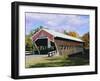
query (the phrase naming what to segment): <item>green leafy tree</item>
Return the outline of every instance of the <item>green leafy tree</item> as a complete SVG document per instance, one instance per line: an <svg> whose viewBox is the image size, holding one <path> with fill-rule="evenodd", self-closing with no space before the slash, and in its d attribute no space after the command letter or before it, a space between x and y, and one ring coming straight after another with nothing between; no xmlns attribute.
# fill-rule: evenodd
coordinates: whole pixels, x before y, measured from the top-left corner
<svg viewBox="0 0 100 81"><path fill-rule="evenodd" d="M69 35L68 34L65 29L63 32L65 35Z"/></svg>
<svg viewBox="0 0 100 81"><path fill-rule="evenodd" d="M34 34L40 30L41 29L45 27L41 26L37 28L33 31L33 35Z"/></svg>
<svg viewBox="0 0 100 81"><path fill-rule="evenodd" d="M25 50L28 51L33 51L31 50L36 49L34 43L32 41L31 37L37 32L44 27L42 26L39 27L34 30L31 30L29 34L25 36Z"/></svg>
<svg viewBox="0 0 100 81"><path fill-rule="evenodd" d="M32 41L29 35L28 34L25 38L25 45L26 51L32 51L32 46L33 48L32 44Z"/></svg>

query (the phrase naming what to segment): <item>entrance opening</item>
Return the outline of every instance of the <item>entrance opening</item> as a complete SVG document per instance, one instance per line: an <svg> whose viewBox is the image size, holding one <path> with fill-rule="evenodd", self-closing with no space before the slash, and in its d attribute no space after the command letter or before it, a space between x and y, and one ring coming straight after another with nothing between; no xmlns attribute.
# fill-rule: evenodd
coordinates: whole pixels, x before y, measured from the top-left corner
<svg viewBox="0 0 100 81"><path fill-rule="evenodd" d="M40 53L41 55L48 54L48 52L56 51L56 47L54 42L48 40L48 38L42 38L44 39L40 38L42 39L37 39L35 42L36 45L38 50L39 50L39 53L38 52L36 49L34 52L36 54L38 54Z"/></svg>

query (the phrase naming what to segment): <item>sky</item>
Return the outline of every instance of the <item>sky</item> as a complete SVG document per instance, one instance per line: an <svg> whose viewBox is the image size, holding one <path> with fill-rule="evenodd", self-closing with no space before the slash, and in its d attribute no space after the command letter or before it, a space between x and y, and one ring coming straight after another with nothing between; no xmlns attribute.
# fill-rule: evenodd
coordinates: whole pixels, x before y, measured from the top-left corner
<svg viewBox="0 0 100 81"><path fill-rule="evenodd" d="M70 14L58 14L44 13L38 13L26 12L25 15L25 22L26 26L25 24L26 28L25 27L26 31L26 35L27 34L31 33L29 32L41 26L44 26L42 27L46 28L60 32L63 32L64 30L68 32L72 31L76 32L81 36L88 32L89 32L89 15L84 15L72 14L74 15Z"/></svg>

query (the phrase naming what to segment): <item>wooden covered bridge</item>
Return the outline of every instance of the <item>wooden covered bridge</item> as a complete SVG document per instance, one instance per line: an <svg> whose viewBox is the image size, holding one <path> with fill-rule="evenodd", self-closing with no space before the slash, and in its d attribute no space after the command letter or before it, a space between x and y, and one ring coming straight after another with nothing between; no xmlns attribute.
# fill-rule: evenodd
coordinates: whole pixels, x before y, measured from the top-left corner
<svg viewBox="0 0 100 81"><path fill-rule="evenodd" d="M67 35L57 32L53 30L46 29L42 28L44 29L41 29L36 33L32 36L32 40L35 45L35 46L37 50L34 51L35 54L47 54L52 53L56 55L68 54L69 55L81 52L83 52L83 44L84 42L80 39Z"/></svg>

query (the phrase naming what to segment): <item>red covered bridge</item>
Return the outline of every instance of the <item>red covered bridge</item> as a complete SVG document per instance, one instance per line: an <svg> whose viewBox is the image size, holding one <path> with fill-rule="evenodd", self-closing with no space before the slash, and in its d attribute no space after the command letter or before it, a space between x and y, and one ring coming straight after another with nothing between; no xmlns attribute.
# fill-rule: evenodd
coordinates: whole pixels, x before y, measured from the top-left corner
<svg viewBox="0 0 100 81"><path fill-rule="evenodd" d="M36 51L35 49L35 53L38 54L47 54L51 52L53 52L57 55L68 54L68 55L77 53L82 52L83 52L83 44L84 42L80 39L70 36L57 32L53 30L46 29L42 28L44 29L41 29L36 33L32 36L32 40L35 45L37 49Z"/></svg>

